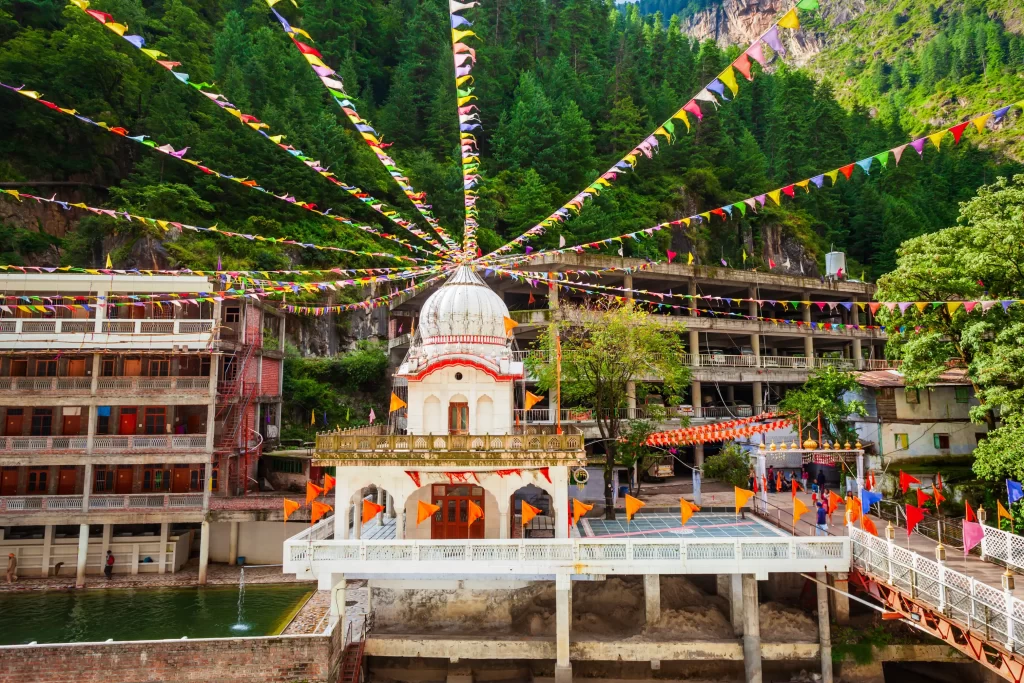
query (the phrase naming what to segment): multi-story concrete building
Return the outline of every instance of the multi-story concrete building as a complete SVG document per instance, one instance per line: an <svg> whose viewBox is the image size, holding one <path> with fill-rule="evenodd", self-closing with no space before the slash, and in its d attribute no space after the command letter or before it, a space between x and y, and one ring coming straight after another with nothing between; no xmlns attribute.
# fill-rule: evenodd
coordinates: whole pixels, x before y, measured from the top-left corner
<svg viewBox="0 0 1024 683"><path fill-rule="evenodd" d="M84 275L57 273L0 275L3 292L0 320L0 551L17 553L21 575L47 576L76 566L79 586L87 573L101 572L107 550L114 551L116 572L173 572L182 566L198 545L200 582L204 583L216 510L223 500L253 490L263 443L276 440L279 431L284 328L282 314L254 299L216 294L217 283L198 276ZM237 554L239 522L254 516L224 517L228 539Z"/></svg>

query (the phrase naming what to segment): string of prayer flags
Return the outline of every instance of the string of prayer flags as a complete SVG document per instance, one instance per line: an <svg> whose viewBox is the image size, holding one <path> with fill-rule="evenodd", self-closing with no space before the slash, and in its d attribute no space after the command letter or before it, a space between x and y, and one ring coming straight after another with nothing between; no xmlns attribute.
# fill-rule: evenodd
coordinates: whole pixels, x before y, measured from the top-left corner
<svg viewBox="0 0 1024 683"><path fill-rule="evenodd" d="M646 505L644 502L626 493L625 500L625 508L627 521L631 521L631 520L638 510Z"/></svg>
<svg viewBox="0 0 1024 683"><path fill-rule="evenodd" d="M575 524L588 512L593 508L593 504L586 504L574 498L572 502L572 515L573 519L571 523Z"/></svg>
<svg viewBox="0 0 1024 683"><path fill-rule="evenodd" d="M15 93L24 94L30 99L42 103L51 109L108 132L189 164L206 174L225 180L229 180L248 188L293 205L334 221L345 224L381 238L401 244L404 248L425 253L433 259L438 256L433 252L411 244L397 236L382 232L368 225L361 225L342 215L329 215L333 210L320 211L315 203L300 201L286 193L278 195L262 187L256 180L232 175L215 170L197 161L185 158L183 152L169 151L170 145L161 145L143 136L131 136L127 130L122 127L112 127L104 122L98 122L69 109L62 108L50 102L29 96L23 87L15 87L0 82L0 86ZM309 245L309 247L349 253L417 261L425 260L406 256L364 252L360 253L337 247L321 247L317 245ZM117 218L117 212L110 210L98 210ZM32 197L38 201L48 201L43 198ZM87 208L80 204L69 204L81 208ZM268 242L275 241L268 238L263 238ZM48 200L52 203L61 203L54 200ZM21 197L28 196L21 192Z"/></svg>
<svg viewBox="0 0 1024 683"><path fill-rule="evenodd" d="M465 42L470 37L479 39L478 35L470 29L472 23L458 13L479 5L476 1L465 3L449 0L450 30L454 68L460 136L462 181L463 187L464 219L463 252L467 254L475 253L478 249L475 234L478 227L479 212L477 206L480 163L478 142L474 131L483 130L478 106L470 101L475 98L472 85L474 81L472 70L476 62L476 51Z"/></svg>
<svg viewBox="0 0 1024 683"><path fill-rule="evenodd" d="M441 509L439 506L428 503L424 501L418 501L417 510L417 518L416 525L419 526L424 521L430 518Z"/></svg>
<svg viewBox="0 0 1024 683"><path fill-rule="evenodd" d="M749 499L755 495L755 492L750 490L734 487L735 503L735 511L738 516L741 509L745 506Z"/></svg>
<svg viewBox="0 0 1024 683"><path fill-rule="evenodd" d="M284 521L287 522L288 518L296 511L301 507L301 504L295 501L285 498L283 501L283 513Z"/></svg>
<svg viewBox="0 0 1024 683"><path fill-rule="evenodd" d="M534 506L524 500L520 502L522 506L521 515L521 526L525 527L533 518L542 513L541 509Z"/></svg>
<svg viewBox="0 0 1024 683"><path fill-rule="evenodd" d="M307 481L306 488L306 505L309 506L318 497L324 493L324 489L311 481Z"/></svg>
<svg viewBox="0 0 1024 683"><path fill-rule="evenodd" d="M361 518L363 524L366 524L379 514L384 511L384 506L368 500L363 499L362 504L362 514Z"/></svg>
<svg viewBox="0 0 1024 683"><path fill-rule="evenodd" d="M145 48L145 38L137 35L127 35L113 27L122 25L115 22L110 14L90 10L88 0L70 0L74 5L135 47L141 52L169 71L179 83L193 87L213 102L222 110L236 118L248 128L252 129L284 151L303 162L303 164L331 183L349 193L378 214L427 242L436 250L440 251L445 248L414 224L398 215L397 211L389 207L382 201L371 196L360 188L348 185L340 180L317 160L304 155L302 151L283 143L284 135L272 135L269 131L269 126L252 115L243 112L225 96L209 89L213 84L191 82L187 73L173 71L175 66L181 66L180 62L160 59L169 56L162 52ZM312 54L319 54L313 49Z"/></svg>
<svg viewBox="0 0 1024 683"><path fill-rule="evenodd" d="M311 524L314 524L328 512L333 511L333 507L327 504L317 501L313 501L311 508Z"/></svg>
<svg viewBox="0 0 1024 683"><path fill-rule="evenodd" d="M719 99L730 100L724 95L727 88L735 98L740 89L734 71L739 71L748 80L752 79L750 59L754 59L763 67L766 63L762 45L767 44L780 55L786 53L778 36L778 28L798 29L797 5L792 8L752 43L750 47L707 84L690 100L681 107L647 137L583 190L547 217L521 235L494 251L489 256L505 253L558 224L566 221L581 212L585 202L598 195L621 176L635 169L640 158L651 158L660 148L659 136L669 145L673 142L676 132L676 121L682 122L688 132L691 128L690 115L700 122L704 115L699 102L705 102L715 109L720 105ZM809 6L817 0L801 0L802 4Z"/></svg>
<svg viewBox="0 0 1024 683"><path fill-rule="evenodd" d="M308 33L291 24L272 7L276 0L267 0L268 6L280 25L327 90L331 97L376 157L379 163L384 167L413 205L444 243L450 252L456 252L460 247L447 233L433 214L425 192L415 190L405 172L385 150L391 144L385 144L372 125L360 115L352 97L345 92L343 83L336 78L337 72L326 65L315 50L311 51L296 36L300 34L308 39Z"/></svg>
<svg viewBox="0 0 1024 683"><path fill-rule="evenodd" d="M683 498L680 498L680 507L681 525L685 526L696 511L700 511L700 507L695 504Z"/></svg>

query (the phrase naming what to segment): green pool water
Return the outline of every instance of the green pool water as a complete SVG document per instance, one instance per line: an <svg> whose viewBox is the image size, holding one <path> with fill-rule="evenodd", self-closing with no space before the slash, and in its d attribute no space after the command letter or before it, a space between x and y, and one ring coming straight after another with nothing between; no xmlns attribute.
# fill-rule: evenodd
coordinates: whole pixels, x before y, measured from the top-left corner
<svg viewBox="0 0 1024 683"><path fill-rule="evenodd" d="M0 645L25 644L34 641L40 643L92 642L108 640L135 640L275 635L279 633L313 590L310 585L293 584L267 585L251 584L246 586L239 622L239 591L237 586L196 588L111 589L61 592L24 592L0 594Z"/></svg>

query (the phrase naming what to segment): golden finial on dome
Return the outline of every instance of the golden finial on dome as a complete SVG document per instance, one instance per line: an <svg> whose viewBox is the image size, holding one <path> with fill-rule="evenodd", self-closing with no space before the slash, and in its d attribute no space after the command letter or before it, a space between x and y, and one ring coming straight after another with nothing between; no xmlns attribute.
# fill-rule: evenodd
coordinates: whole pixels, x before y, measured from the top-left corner
<svg viewBox="0 0 1024 683"><path fill-rule="evenodd" d="M762 443L759 443L758 448L761 452L762 451L766 449L766 447L764 442L760 442Z"/></svg>
<svg viewBox="0 0 1024 683"><path fill-rule="evenodd" d="M769 450L774 452L775 451L777 450L777 447L775 443L773 441L770 446Z"/></svg>
<svg viewBox="0 0 1024 683"><path fill-rule="evenodd" d="M811 450L818 448L818 443L810 437L803 442L804 449Z"/></svg>
<svg viewBox="0 0 1024 683"><path fill-rule="evenodd" d="M863 450L863 446L859 439L858 439L854 445L854 448L858 450Z"/></svg>
<svg viewBox="0 0 1024 683"><path fill-rule="evenodd" d="M849 450L851 449L851 445L849 441L847 440L844 444L843 446L844 450Z"/></svg>

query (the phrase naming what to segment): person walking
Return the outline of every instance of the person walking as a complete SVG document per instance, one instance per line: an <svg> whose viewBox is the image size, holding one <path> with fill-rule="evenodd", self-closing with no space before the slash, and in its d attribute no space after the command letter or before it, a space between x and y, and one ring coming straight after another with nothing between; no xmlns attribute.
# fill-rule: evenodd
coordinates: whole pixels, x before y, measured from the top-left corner
<svg viewBox="0 0 1024 683"><path fill-rule="evenodd" d="M104 574L107 580L111 580L112 576L113 567L115 563L115 558L113 554L110 550L107 550L106 555L104 570Z"/></svg>
<svg viewBox="0 0 1024 683"><path fill-rule="evenodd" d="M816 503L816 536L828 536L827 511L824 505L820 501Z"/></svg>
<svg viewBox="0 0 1024 683"><path fill-rule="evenodd" d="M17 578L16 574L17 566L17 558L14 553L9 553L6 574L6 580L8 584L16 582Z"/></svg>
<svg viewBox="0 0 1024 683"><path fill-rule="evenodd" d="M823 469L819 469L815 479L816 486L818 491L820 492L824 490L826 480L825 475Z"/></svg>

